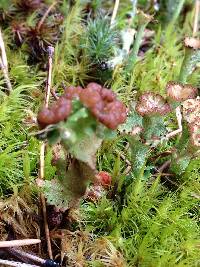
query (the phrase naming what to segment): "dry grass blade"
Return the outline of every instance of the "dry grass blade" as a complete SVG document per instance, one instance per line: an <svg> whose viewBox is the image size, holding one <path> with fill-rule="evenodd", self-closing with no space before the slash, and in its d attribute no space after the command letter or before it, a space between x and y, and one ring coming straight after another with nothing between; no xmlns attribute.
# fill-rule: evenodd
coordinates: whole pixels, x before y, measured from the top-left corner
<svg viewBox="0 0 200 267"><path fill-rule="evenodd" d="M24 246L37 244L41 242L41 240L39 239L25 239L21 240L16 240L4 241L0 241L0 248L13 247L20 246Z"/></svg>
<svg viewBox="0 0 200 267"><path fill-rule="evenodd" d="M26 252L21 249L17 249L12 247L13 248L7 248L6 251L7 251L12 255L23 261L26 261L23 259L27 259L30 260L34 262L42 265L45 264L46 260L43 259L33 254L30 254Z"/></svg>
<svg viewBox="0 0 200 267"><path fill-rule="evenodd" d="M33 217L34 217L32 211L33 210L37 210L37 206L34 204L30 203L26 203L21 197L16 194L13 195L13 196L6 200L1 200L0 203L0 210L1 218L0 223L3 227L0 227L0 232L2 232L5 226L8 225L13 229L16 239L35 239L35 238L39 239L39 227L35 221ZM1 240L6 240L8 237L7 233L5 236L1 235Z"/></svg>
<svg viewBox="0 0 200 267"><path fill-rule="evenodd" d="M0 259L0 266L7 266L22 267L38 267L38 265L32 265L24 263L18 262L13 261L5 260Z"/></svg>
<svg viewBox="0 0 200 267"><path fill-rule="evenodd" d="M114 8L113 11L111 19L111 24L110 22L111 26L114 24L117 13L119 6L120 1L119 0L115 0Z"/></svg>
<svg viewBox="0 0 200 267"><path fill-rule="evenodd" d="M49 100L50 96L51 88L52 67L52 59L54 51L54 48L49 46L48 49L48 55L49 53L48 61L48 65L49 67L48 71L48 75L45 96L45 107L48 107ZM47 218L46 204L45 197L43 193L41 193L41 199L43 214L45 227L45 231L47 242L48 252L50 260L51 259L53 259L53 255L51 245L51 243ZM40 148L40 179L44 179L44 164L45 148L45 144L43 141Z"/></svg>
<svg viewBox="0 0 200 267"><path fill-rule="evenodd" d="M196 0L195 3L195 13L194 17L193 30L193 36L196 36L197 33L198 31L199 26L198 28L199 17L200 5L200 1L198 0Z"/></svg>
<svg viewBox="0 0 200 267"><path fill-rule="evenodd" d="M45 107L48 107L49 99L51 90L51 86L52 72L52 61L54 50L54 48L50 46L48 48L48 55L49 53L48 61L48 65L49 69L48 70L48 75L46 89L45 103Z"/></svg>
<svg viewBox="0 0 200 267"><path fill-rule="evenodd" d="M1 53L2 61L4 65L5 68L8 69L8 65L7 58L6 54L5 47L4 43L1 28L0 31L0 43Z"/></svg>
<svg viewBox="0 0 200 267"><path fill-rule="evenodd" d="M57 1L56 1L52 3L46 11L43 16L39 22L37 26L38 31L39 30L47 17L50 12L57 3Z"/></svg>
<svg viewBox="0 0 200 267"><path fill-rule="evenodd" d="M8 65L6 53L5 47L2 34L1 29L0 27L0 48L1 52L0 61L0 67L2 70L4 76L4 80L5 79L8 91L10 93L12 89L12 85L11 84L8 73Z"/></svg>

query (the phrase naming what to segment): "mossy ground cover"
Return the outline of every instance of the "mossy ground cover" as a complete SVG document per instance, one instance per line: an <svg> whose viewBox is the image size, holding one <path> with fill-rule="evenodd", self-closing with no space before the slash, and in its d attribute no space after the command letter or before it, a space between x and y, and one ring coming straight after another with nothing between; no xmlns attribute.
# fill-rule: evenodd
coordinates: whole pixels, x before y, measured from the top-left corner
<svg viewBox="0 0 200 267"><path fill-rule="evenodd" d="M180 82L198 89L195 98L198 104L199 72L200 56L199 47L190 52L183 42L184 38L193 35L199 43L199 34L197 4L190 0L182 1L120 1L116 16L112 24L114 1L47 1L1 0L0 5L0 15L1 27L8 63L8 73L12 88L9 93L3 67L0 72L0 196L0 240L35 238L41 239L41 246L28 246L23 249L42 258L49 258L49 251L46 243L45 226L42 213L41 194L46 196L47 222L49 227L53 258L63 266L136 266L147 267L200 266L200 214L199 207L200 193L199 132L194 132L194 125L187 127L188 117L182 119L182 132L166 139L167 134L178 128L175 109L182 101L176 102L167 95L166 87L169 82ZM65 88L69 86L81 86L85 88L91 81L111 89L117 94L117 98L126 105L128 117L126 122L113 131L97 121L86 107L76 99L73 103L73 113L67 123L61 122L50 132L40 128L37 122L37 114L44 102L48 67L48 48L51 44L54 49L52 71L50 105L63 94ZM113 182L105 187L92 187L90 176L94 175L93 171L105 172L111 176ZM151 115L145 110L145 116L141 111L142 96L147 96L147 91L155 101L155 95L159 93L159 104ZM40 186L41 164L41 142L45 142L44 174L45 186ZM161 104L174 106L172 112L156 117ZM1 249L0 259L17 260L13 253ZM62 135L58 142L57 135L64 129L71 133L70 138ZM88 185L92 190L92 199L86 196L85 189ZM198 31L194 32L196 15ZM73 205L68 203L72 198L76 200ZM200 113L200 108L189 113ZM29 263L26 258L17 259ZM62 160L55 164L59 156ZM67 181L75 177L71 184ZM79 194L75 199L73 193Z"/></svg>

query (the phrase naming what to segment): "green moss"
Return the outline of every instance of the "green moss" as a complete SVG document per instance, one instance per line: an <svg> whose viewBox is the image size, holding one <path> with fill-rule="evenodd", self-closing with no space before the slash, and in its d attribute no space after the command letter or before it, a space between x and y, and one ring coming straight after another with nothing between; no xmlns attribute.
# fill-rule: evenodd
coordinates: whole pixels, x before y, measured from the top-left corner
<svg viewBox="0 0 200 267"><path fill-rule="evenodd" d="M199 158L192 159L185 170L186 164L172 176L163 175L159 177L156 170L170 158L178 144L183 148L182 144L177 136L160 144L155 148L147 150L142 139L141 150L137 147L138 143L128 139L126 134L131 131L133 124L142 125L138 117L129 120L125 128L121 128L117 137L104 142L97 153L97 169L111 172L113 179L112 187L106 196L96 203L82 202L81 207L82 218L81 227L100 237L106 236L122 253L127 262L127 266L156 267L166 267L181 266L195 267L200 266L199 254L200 238L199 220L200 176L199 172L200 168ZM158 24L149 24L147 28L155 30L155 34L149 42L147 52L139 58L127 76L125 62L115 68L108 73L94 69L95 64L99 65L111 59L116 55L121 47L121 42L115 37L120 35L120 30L131 25L127 25L126 14L133 9L129 0L121 1L115 29L109 27L109 16L100 19L97 10L101 7L105 14L112 13L113 1L75 1L74 5L70 6L68 1L64 1L59 8L64 16L61 36L55 47L55 52L53 62L53 78L52 86L58 94L62 91L62 82L68 85L85 85L101 74L105 81L119 96L129 106L137 97L148 90L165 96L165 88L168 81L178 79L184 56L184 49L181 41L185 35L191 35L194 10L190 8L185 19L181 14L177 19L176 29L170 25L163 25L161 15L171 20L175 14L177 1L165 1L161 1L161 11L155 14ZM0 73L0 193L3 199L29 184L30 192L35 190L35 180L38 176L39 168L39 142L32 135L38 129L26 124L28 110L32 111L34 117L43 102L46 74L46 62L33 66L27 60L28 56L23 46L18 48L14 46L10 29L6 23L3 28L9 65L9 73L13 87L11 94L7 95L2 73ZM49 180L53 179L57 172L51 164L53 156L52 147L46 150L45 167L45 178ZM200 79L198 63L196 68L192 74L188 77L187 82L198 87ZM177 125L174 115L170 114L167 118L169 122L170 129L176 129ZM88 24L87 18L91 15L86 13L86 3L92 5L91 17ZM138 7L145 9L150 1L138 1ZM9 11L8 1L2 1L2 7ZM34 22L35 14L27 18L29 25ZM88 266L104 266L99 260ZM156 123L154 131L158 132L162 129ZM185 1L190 7L192 1ZM130 164L129 174L125 173ZM137 17L133 24L137 27ZM155 12L152 5L149 10ZM151 134L152 127L147 134ZM163 156L166 151L170 153Z"/></svg>
<svg viewBox="0 0 200 267"><path fill-rule="evenodd" d="M96 230L100 234L104 233L104 235L108 235L112 238L114 243L118 244L126 257L130 266L198 266L199 258L198 254L200 238L200 231L199 226L196 220L195 210L198 203L198 199L191 195L191 191L195 191L200 190L191 185L185 186L175 193L168 193L166 189L160 183L160 179L158 178L150 185L138 179L130 185L128 189L125 202L122 209L117 217L113 209L113 203L103 200L96 206L92 204L88 206L84 206L84 212L88 229ZM102 212L104 208L106 212Z"/></svg>

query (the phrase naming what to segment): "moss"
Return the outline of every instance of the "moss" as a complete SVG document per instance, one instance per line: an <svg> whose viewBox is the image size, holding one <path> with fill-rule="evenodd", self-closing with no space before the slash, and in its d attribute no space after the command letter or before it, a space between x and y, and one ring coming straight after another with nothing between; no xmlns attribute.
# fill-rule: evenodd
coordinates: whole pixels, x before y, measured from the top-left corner
<svg viewBox="0 0 200 267"><path fill-rule="evenodd" d="M191 267L200 266L199 255L200 238L199 219L199 200L200 196L199 175L200 166L198 152L190 158L186 169L172 173L170 168L166 168L162 174L158 172L159 167L174 156L180 148L185 149L185 139L175 136L171 139L161 142L156 146L146 147L144 136L137 142L131 142L127 135L131 132L133 124L142 126L141 117L135 118L130 111L128 124L119 129L118 135L109 140L104 141L97 153L97 169L110 172L113 178L112 186L105 196L96 203L82 201L80 208L82 217L78 219L77 229L86 229L94 236L106 241L109 248L103 256L95 258L93 262L84 258L89 266L111 266L112 250L116 256L118 250L129 266L160 267L186 266ZM100 80L102 84L111 87L118 95L121 100L131 109L140 94L149 91L166 97L166 84L170 81L178 81L179 75L185 52L182 42L184 35L191 36L194 11L191 7L192 2L187 0L182 12L187 12L186 17L172 12L178 2L168 1L161 1L160 11L155 11L153 6L149 5L149 1L138 1L138 6L150 14L155 13L155 22L149 24L148 28L155 31L148 43L145 53L140 53L136 63L134 53L134 64L127 73L126 68L127 58L123 58L120 64L111 69L105 63L119 54L122 48L120 33L121 29L138 28L138 21L137 17L128 25L127 13L132 11L131 1L121 1L115 27L110 29L109 18L113 8L113 1L73 1L61 1L56 8L61 12L64 18L59 37L55 45L55 55L53 61L52 87L58 96L63 92L62 84L76 86L80 85L85 86L89 81ZM3 210L7 203L18 206L16 200L18 196L22 207L18 214L24 212L23 223L27 221L30 210L24 203L37 202L38 188L35 181L38 177L39 167L39 142L34 135L38 129L34 120L43 100L47 65L45 59L39 64L30 60L26 45L18 46L13 44L14 40L10 27L10 15L13 11L13 5L6 4L15 1L2 1L0 8L3 12L0 17L3 27L3 33L9 65L9 73L13 89L10 95L6 95L6 87L2 72L0 73L0 190L3 216L5 225L7 213ZM56 175L56 170L51 164L54 157L54 152L50 146L46 150L45 163L45 179L52 180ZM15 13L17 19L23 19L30 26L35 25L35 21L42 16L36 11L27 15ZM200 78L198 63L187 78L186 82L198 87ZM174 114L170 114L159 124L176 130L177 124ZM164 13L167 19L176 18L176 31L173 24L163 23L162 17ZM101 9L104 19L99 19L97 12L97 7ZM154 135L163 129L155 123ZM9 218L15 216L15 209L11 209ZM31 205L31 211L35 212L36 207ZM139 52L144 44L142 38ZM47 6L52 1L44 1ZM20 229L17 222L16 231ZM151 121L147 121L146 125L150 125ZM75 127L79 129L79 125L75 123ZM137 147L144 149L136 151ZM94 244L91 249L97 249Z"/></svg>

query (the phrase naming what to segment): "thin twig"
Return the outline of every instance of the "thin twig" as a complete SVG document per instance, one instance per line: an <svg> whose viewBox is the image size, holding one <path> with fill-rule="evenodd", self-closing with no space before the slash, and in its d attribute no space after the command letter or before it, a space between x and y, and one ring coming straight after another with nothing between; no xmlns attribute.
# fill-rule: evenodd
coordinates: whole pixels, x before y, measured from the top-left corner
<svg viewBox="0 0 200 267"><path fill-rule="evenodd" d="M45 232L47 244L48 252L50 260L51 259L53 259L53 255L51 246L50 233L48 225L47 216L46 206L46 202L44 194L42 192L41 197L42 207L43 211L43 215L45 228Z"/></svg>
<svg viewBox="0 0 200 267"><path fill-rule="evenodd" d="M5 260L0 259L0 264L9 266L20 267L38 267L38 265L32 265L24 263L18 262L13 261Z"/></svg>
<svg viewBox="0 0 200 267"><path fill-rule="evenodd" d="M171 180L169 177L169 176L173 176L173 174L165 173L163 173L164 170L170 166L171 162L171 160L167 160L167 161L162 164L164 165L162 165L157 169L158 173L152 176L158 176L156 175L163 176L165 177L163 178L172 184L178 187L179 186L176 182Z"/></svg>
<svg viewBox="0 0 200 267"><path fill-rule="evenodd" d="M178 124L178 128L182 131L182 115L180 106L179 105L176 109L176 116Z"/></svg>
<svg viewBox="0 0 200 267"><path fill-rule="evenodd" d="M52 61L54 50L54 48L50 46L48 48L48 55L49 53L48 60L48 69L49 67L48 72L47 83L46 88L45 103L45 107L48 107L49 99L51 90L51 86L52 72Z"/></svg>
<svg viewBox="0 0 200 267"><path fill-rule="evenodd" d="M9 94L12 90L12 86L9 78L8 71L8 65L6 53L5 47L2 34L1 29L0 27L0 48L1 52L0 61L0 67L2 70L4 77L7 87Z"/></svg>
<svg viewBox="0 0 200 267"><path fill-rule="evenodd" d="M123 153L124 152L120 152L120 157L125 161L128 166L131 166L131 163L130 162Z"/></svg>
<svg viewBox="0 0 200 267"><path fill-rule="evenodd" d="M48 55L49 53L48 62L48 74L46 88L45 97L44 104L45 102L45 107L48 107L49 100L50 96L51 88L52 67L52 60L54 51L53 47L48 47ZM52 249L51 247L51 243L47 218L46 204L45 197L43 193L41 193L41 200L43 213L45 229L45 232L47 243L49 258L52 259L53 259ZM45 149L45 144L43 141L40 148L40 179L44 179L44 167Z"/></svg>
<svg viewBox="0 0 200 267"><path fill-rule="evenodd" d="M161 156L164 157L172 154L172 151L168 150L169 151L164 151L159 153L156 155L152 157L150 157L151 162L152 161L155 161L161 157Z"/></svg>
<svg viewBox="0 0 200 267"><path fill-rule="evenodd" d="M58 100L59 98L56 93L54 89L51 89L51 95L55 98L53 99Z"/></svg>
<svg viewBox="0 0 200 267"><path fill-rule="evenodd" d="M7 87L8 92L9 94L12 90L12 86L8 75L8 71L6 67L4 66L2 58L0 56L0 67L2 70L3 74Z"/></svg>
<svg viewBox="0 0 200 267"><path fill-rule="evenodd" d="M158 177L165 176L174 176L174 174L166 173L155 173L157 174L152 174L152 176L160 176Z"/></svg>
<svg viewBox="0 0 200 267"><path fill-rule="evenodd" d="M166 181L167 181L173 185L177 187L179 187L179 184L175 182L175 181L170 179L169 176L170 175L165 175L165 177L164 177Z"/></svg>
<svg viewBox="0 0 200 267"><path fill-rule="evenodd" d="M44 160L45 148L45 144L43 141L40 148L40 176L39 174L40 179L44 179Z"/></svg>
<svg viewBox="0 0 200 267"><path fill-rule="evenodd" d="M195 36L198 31L199 14L200 8L200 1L198 0L196 0L195 3L195 13L194 17L193 30L193 37Z"/></svg>
<svg viewBox="0 0 200 267"><path fill-rule="evenodd" d="M169 133L169 134L166 135L166 139L168 139L172 137L177 135L178 134L182 132L182 130L180 129L178 129L174 131Z"/></svg>
<svg viewBox="0 0 200 267"><path fill-rule="evenodd" d="M41 27L48 15L52 9L57 3L57 1L54 1L49 7L46 11L43 16L40 20L37 25L37 30L40 30Z"/></svg>
<svg viewBox="0 0 200 267"><path fill-rule="evenodd" d="M171 160L167 160L167 161L163 163L164 164L160 166L157 171L159 172L157 173L162 173L166 168L170 166L171 162Z"/></svg>
<svg viewBox="0 0 200 267"><path fill-rule="evenodd" d="M120 1L119 0L115 0L114 8L113 11L110 24L112 26L114 24L117 13L119 6Z"/></svg>
<svg viewBox="0 0 200 267"><path fill-rule="evenodd" d="M39 239L26 239L22 240L14 240L4 241L0 241L0 248L13 247L18 246L16 247L23 246L24 246L36 244L40 243L42 241Z"/></svg>
<svg viewBox="0 0 200 267"><path fill-rule="evenodd" d="M129 165L124 171L124 174L127 175L129 174L132 169L133 168Z"/></svg>
<svg viewBox="0 0 200 267"><path fill-rule="evenodd" d="M170 138L182 132L182 118L181 109L179 105L176 109L176 116L178 124L178 129L174 131L169 133L166 135L166 139Z"/></svg>
<svg viewBox="0 0 200 267"><path fill-rule="evenodd" d="M31 261L42 265L45 264L46 260L39 257L35 255L25 252L22 250L17 249L13 248L10 248L6 250L10 253L10 254L15 256L16 257L20 260L25 261L24 259L26 259L31 260Z"/></svg>

